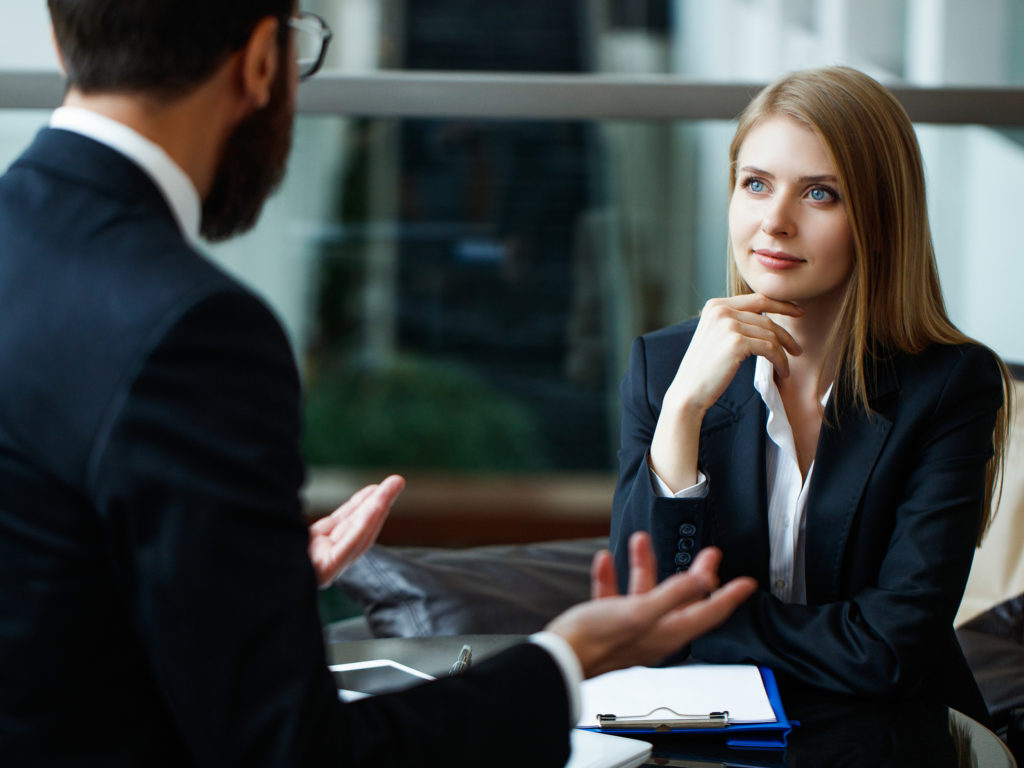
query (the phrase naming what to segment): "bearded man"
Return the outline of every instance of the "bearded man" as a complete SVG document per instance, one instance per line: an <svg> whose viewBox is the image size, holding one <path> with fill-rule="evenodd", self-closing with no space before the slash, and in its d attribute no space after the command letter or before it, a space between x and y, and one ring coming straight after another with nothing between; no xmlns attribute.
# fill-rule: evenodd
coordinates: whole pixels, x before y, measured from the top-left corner
<svg viewBox="0 0 1024 768"><path fill-rule="evenodd" d="M656 587L649 541L636 540L631 595L617 597L609 554L595 562L595 597L554 620L547 630L463 675L351 704L340 703L327 667L314 592L370 545L403 481L396 476L363 490L331 516L307 530L300 513L299 381L286 336L263 302L203 257L199 238L222 239L250 227L286 165L298 78L319 66L330 33L322 22L285 0L48 0L54 32L69 83L64 104L0 181L0 520L0 752L5 766L314 766L428 764L561 765L566 758L578 678L621 666L656 661L725 618L753 587L749 582L717 587L713 551L689 571ZM298 35L310 36L315 55L300 61ZM530 711L529 727L514 725L522 711Z"/></svg>

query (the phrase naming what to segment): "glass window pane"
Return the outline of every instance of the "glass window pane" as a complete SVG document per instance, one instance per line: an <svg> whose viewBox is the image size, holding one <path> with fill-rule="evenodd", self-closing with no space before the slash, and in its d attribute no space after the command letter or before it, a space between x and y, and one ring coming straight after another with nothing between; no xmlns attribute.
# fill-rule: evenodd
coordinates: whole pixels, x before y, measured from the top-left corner
<svg viewBox="0 0 1024 768"><path fill-rule="evenodd" d="M307 391L308 451L311 462L380 468L520 472L613 471L618 440L618 384L634 336L695 315L706 300L725 290L726 155L733 128L730 122L363 120L300 116L289 173L253 233L210 249L212 256L269 299L293 340ZM954 323L1014 363L1024 362L1024 340L1005 319L1024 277L1013 232L1017 179L1024 175L1024 149L1019 130L918 126L927 171L932 225L946 301ZM5 110L0 133L0 165L16 157L48 118L48 112Z"/></svg>
<svg viewBox="0 0 1024 768"><path fill-rule="evenodd" d="M613 471L618 438L618 383L635 335L694 316L706 300L725 291L728 122L650 123L615 121L563 122L416 120L353 120L301 117L289 178L255 234L215 251L272 296L295 338L308 391L310 458L314 463L485 471ZM1005 222L1013 219L1012 168L1024 164L1024 147L1005 134L985 128L921 126L937 251L948 306L955 322L1013 362L1024 361L1023 343L1000 319L1022 277Z"/></svg>

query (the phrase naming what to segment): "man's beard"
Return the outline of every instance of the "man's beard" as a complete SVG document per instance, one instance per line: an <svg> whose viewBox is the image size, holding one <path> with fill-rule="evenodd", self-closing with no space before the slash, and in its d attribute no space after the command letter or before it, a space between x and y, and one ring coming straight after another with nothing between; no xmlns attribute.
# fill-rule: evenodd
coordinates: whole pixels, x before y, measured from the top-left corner
<svg viewBox="0 0 1024 768"><path fill-rule="evenodd" d="M269 102L240 123L227 140L209 193L203 202L200 232L210 242L221 241L250 230L257 221L264 203L283 178L291 145L294 107L287 91L287 68L281 67L274 81Z"/></svg>

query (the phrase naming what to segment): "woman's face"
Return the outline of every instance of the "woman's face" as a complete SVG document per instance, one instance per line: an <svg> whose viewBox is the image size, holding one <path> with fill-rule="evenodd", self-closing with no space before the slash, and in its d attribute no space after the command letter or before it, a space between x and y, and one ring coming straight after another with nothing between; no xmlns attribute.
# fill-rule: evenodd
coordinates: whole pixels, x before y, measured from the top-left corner
<svg viewBox="0 0 1024 768"><path fill-rule="evenodd" d="M748 132L737 155L736 186L732 191L729 208L729 225L733 256L740 274L754 292L807 307L814 304L837 308L853 265L853 241L844 205L839 196L838 177L824 144L808 127L790 117L780 116L766 119Z"/></svg>

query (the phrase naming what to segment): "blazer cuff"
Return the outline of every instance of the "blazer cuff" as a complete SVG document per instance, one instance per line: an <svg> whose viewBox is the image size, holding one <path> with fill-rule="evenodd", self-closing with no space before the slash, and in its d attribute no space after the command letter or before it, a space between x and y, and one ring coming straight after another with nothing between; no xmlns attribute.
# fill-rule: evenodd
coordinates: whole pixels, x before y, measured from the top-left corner
<svg viewBox="0 0 1024 768"><path fill-rule="evenodd" d="M706 497L708 490L707 478L698 468L697 473L697 482L693 485L675 492L663 481L650 464L650 457L648 452L646 462L653 490L656 496L664 498L697 499Z"/></svg>
<svg viewBox="0 0 1024 768"><path fill-rule="evenodd" d="M569 643L559 635L546 631L542 631L529 636L528 641L544 648L552 657L561 671L566 687L569 705L570 727L575 727L580 718L581 703L580 698L580 688L583 678L582 670L579 660Z"/></svg>

